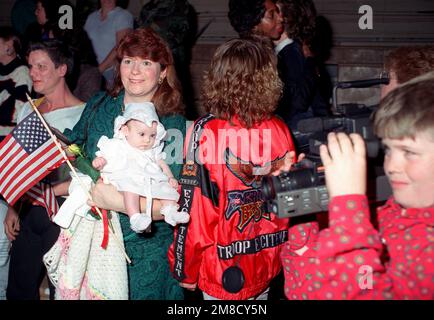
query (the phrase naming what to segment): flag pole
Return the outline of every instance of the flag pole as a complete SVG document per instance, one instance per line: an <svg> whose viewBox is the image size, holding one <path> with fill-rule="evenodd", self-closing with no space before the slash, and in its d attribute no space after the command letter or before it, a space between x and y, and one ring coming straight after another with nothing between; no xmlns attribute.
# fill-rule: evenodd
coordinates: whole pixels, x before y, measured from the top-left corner
<svg viewBox="0 0 434 320"><path fill-rule="evenodd" d="M89 200L93 202L91 195L84 184L80 177L78 176L77 172L69 160L65 152L55 136L52 132L37 108L34 104L33 101L27 93L26 94L27 98L30 104L33 108L40 119L53 140L56 146L59 150L66 161L66 162L76 178L77 178L82 188L85 192ZM123 253L128 263L131 264L131 261L124 249L120 240L117 236L113 229L111 225L109 225L109 229L114 237L119 246ZM95 208L102 222L103 217L101 212L99 208L95 206Z"/></svg>

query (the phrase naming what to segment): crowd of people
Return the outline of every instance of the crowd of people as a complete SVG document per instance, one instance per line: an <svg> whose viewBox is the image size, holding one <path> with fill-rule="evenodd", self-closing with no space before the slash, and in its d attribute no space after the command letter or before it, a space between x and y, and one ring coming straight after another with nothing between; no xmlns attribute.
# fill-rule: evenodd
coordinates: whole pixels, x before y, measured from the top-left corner
<svg viewBox="0 0 434 320"><path fill-rule="evenodd" d="M227 18L239 37L223 43L216 49L204 78L200 95L206 113L187 126L189 91L182 65L188 60L182 53L188 36L172 34L192 31L182 18L192 15L192 6L185 1L152 0L142 8L138 26L129 11L117 6L116 0L99 0L99 7L88 15L83 28L62 31L57 24L59 6L70 3L65 0L50 1L36 0L35 21L19 31L9 27L0 27L0 144L33 109L25 94L32 94L34 104L62 142L63 148L76 144L89 168L79 167L77 175L64 164L43 179L60 204L58 213L25 195L13 206L0 199L0 219L4 220L0 235L0 300L38 300L42 278L49 276L50 299L167 300L197 299L212 300L268 300L274 279L283 273L281 299L434 299L434 192L434 45L395 48L385 58L383 75L389 80L381 89L381 102L373 117L373 127L384 146L384 169L393 191L391 198L373 214L367 199L367 170L366 147L361 135L331 132L319 151L330 201L325 226L312 214L306 219L279 218L266 207L261 189L262 178L288 171L304 157L292 135L301 119L330 115L330 93L315 40L318 34L318 16L312 0L229 0ZM169 16L161 13L169 7L177 14L176 27L170 28ZM104 216L95 216L96 207Z"/></svg>

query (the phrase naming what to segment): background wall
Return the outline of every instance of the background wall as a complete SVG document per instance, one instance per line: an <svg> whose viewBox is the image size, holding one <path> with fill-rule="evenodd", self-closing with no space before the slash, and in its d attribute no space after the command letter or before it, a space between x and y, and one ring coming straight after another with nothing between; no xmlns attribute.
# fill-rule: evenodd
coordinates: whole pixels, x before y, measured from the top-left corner
<svg viewBox="0 0 434 320"><path fill-rule="evenodd" d="M434 0L379 0L375 1L341 0L314 0L319 15L324 16L331 26L333 33L333 46L330 57L326 63L330 64L337 81L344 81L366 79L378 76L382 69L383 60L388 51L402 45L434 43ZM198 13L198 29L211 22L206 31L202 34L193 50L193 59L191 67L194 85L196 89L200 86L200 80L204 70L208 67L209 60L216 46L223 41L236 36L227 19L228 0L190 0L191 4L195 7ZM339 90L338 95L338 102L353 102L364 103L369 105L379 103L379 87L367 89L355 89ZM358 12L361 5L370 5L373 10L373 30L361 30L358 23L361 16Z"/></svg>

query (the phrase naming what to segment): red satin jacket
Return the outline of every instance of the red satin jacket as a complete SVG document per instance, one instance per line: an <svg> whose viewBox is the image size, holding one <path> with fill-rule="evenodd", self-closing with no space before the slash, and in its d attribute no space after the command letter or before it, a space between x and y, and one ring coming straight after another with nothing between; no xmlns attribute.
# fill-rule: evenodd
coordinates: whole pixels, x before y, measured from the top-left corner
<svg viewBox="0 0 434 320"><path fill-rule="evenodd" d="M171 269L175 278L184 283L197 283L201 290L214 297L221 299L247 299L258 295L268 287L270 282L281 270L279 256L282 245L287 240L288 226L288 219L279 219L273 214L264 211L262 194L259 188L263 176L279 168L283 163L285 157L294 147L289 131L284 122L275 117L249 129L244 129L235 117L231 122L206 116L196 121L187 134L186 145L187 163L184 167L180 181L182 187L180 203L182 211L190 211L190 222L186 225L177 226L173 243L168 252ZM228 293L222 286L222 273L229 267L236 265L241 269L245 278L244 287L237 293ZM204 123L201 135L193 134L198 149L196 166L188 166L188 151L195 143L190 143L193 127L198 127L200 123Z"/></svg>

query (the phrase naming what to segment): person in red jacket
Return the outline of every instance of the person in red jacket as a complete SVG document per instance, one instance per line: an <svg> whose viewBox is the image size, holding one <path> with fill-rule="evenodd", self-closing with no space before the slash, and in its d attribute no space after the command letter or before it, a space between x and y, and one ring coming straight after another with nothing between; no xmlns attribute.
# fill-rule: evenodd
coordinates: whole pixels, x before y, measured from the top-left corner
<svg viewBox="0 0 434 320"><path fill-rule="evenodd" d="M285 293L288 299L434 299L434 97L434 73L429 76L418 77L389 93L381 102L374 119L374 128L385 147L384 168L393 191L393 196L377 210L378 230L370 221L369 205L366 196L366 150L362 138L357 134L329 133L328 146L322 145L320 151L325 170L327 188L330 196L328 228L319 231L316 223L299 224L289 230L289 239L281 253L285 277Z"/></svg>
<svg viewBox="0 0 434 320"><path fill-rule="evenodd" d="M187 135L185 164L181 176L181 210L189 212L191 217L188 225L177 226L174 242L170 248L168 256L174 277L180 281L183 287L193 290L198 286L203 292L205 299L266 299L270 282L281 270L279 255L282 245L287 239L288 219L280 219L264 209L264 202L260 188L261 178L265 175L289 168L295 156L294 147L288 128L283 121L273 116L282 88L276 68L276 58L269 45L253 40L232 39L217 49L205 78L202 94L204 106L209 113L195 122Z"/></svg>

